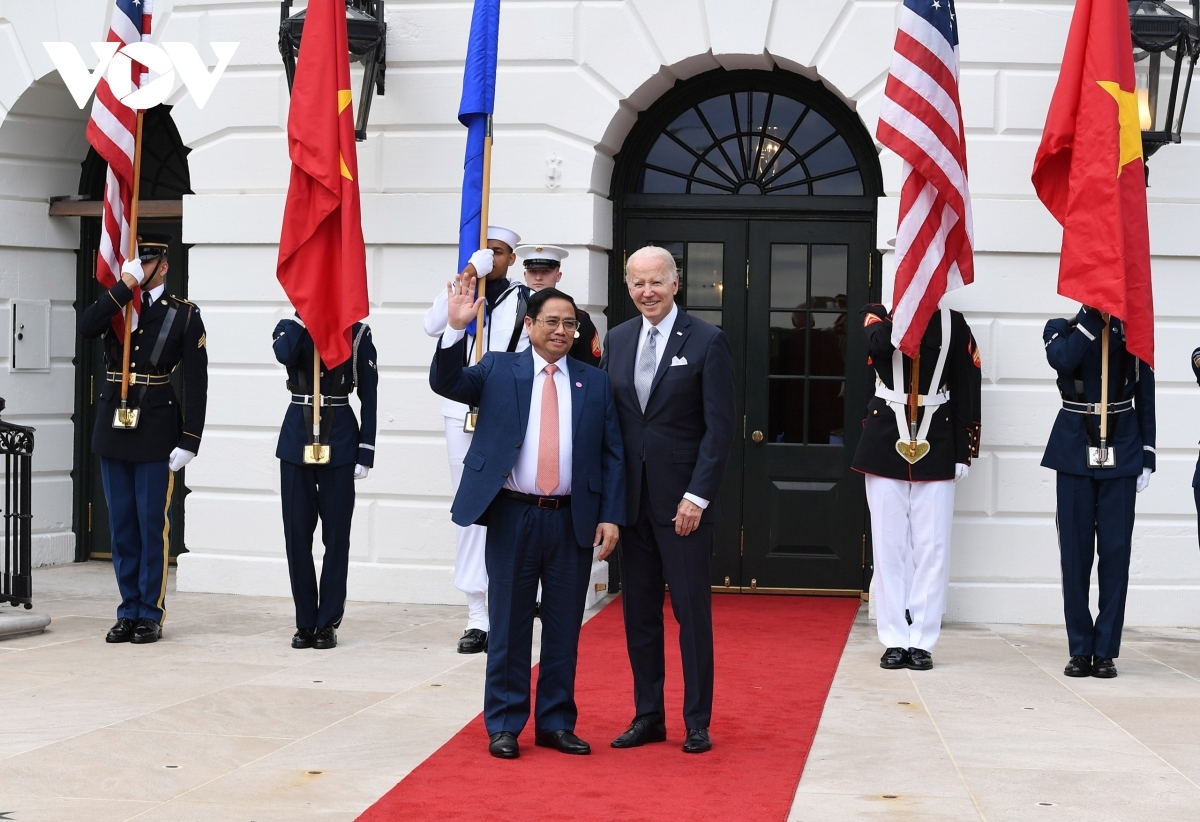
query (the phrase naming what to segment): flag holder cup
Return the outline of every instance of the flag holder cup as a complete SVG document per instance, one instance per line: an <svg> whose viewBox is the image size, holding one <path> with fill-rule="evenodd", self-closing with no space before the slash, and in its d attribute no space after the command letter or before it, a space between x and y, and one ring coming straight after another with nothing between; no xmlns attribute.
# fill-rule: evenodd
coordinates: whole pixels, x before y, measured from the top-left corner
<svg viewBox="0 0 1200 822"><path fill-rule="evenodd" d="M1106 312L1101 315L1105 323L1102 334L1101 351L1102 356L1101 375L1101 384L1099 433L1100 445L1096 447L1088 447L1088 468L1114 468L1116 465L1114 449L1108 445L1108 399L1109 377L1109 351L1110 345L1109 316Z"/></svg>
<svg viewBox="0 0 1200 822"><path fill-rule="evenodd" d="M128 430L136 429L140 420L140 408L130 408L128 400L130 381L130 355L132 340L133 300L131 299L124 307L124 317L121 392L120 404L114 413L112 428ZM138 248L138 217L144 109L138 108L136 118L135 140L133 164L133 181L129 225L129 246L127 260L139 259Z"/></svg>

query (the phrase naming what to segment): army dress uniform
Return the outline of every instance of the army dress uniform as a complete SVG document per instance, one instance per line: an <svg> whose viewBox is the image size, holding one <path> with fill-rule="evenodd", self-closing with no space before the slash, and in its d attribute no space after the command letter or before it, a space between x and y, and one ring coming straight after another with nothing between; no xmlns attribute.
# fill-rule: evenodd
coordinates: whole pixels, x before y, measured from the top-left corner
<svg viewBox="0 0 1200 822"><path fill-rule="evenodd" d="M1157 461L1153 369L1126 351L1122 322L1110 319L1108 444L1114 458L1112 467L1090 467L1089 448L1099 447L1099 411L1104 320L1098 311L1084 307L1073 320L1052 318L1043 331L1047 360L1056 373L1063 404L1050 435L1041 465L1057 472L1057 522L1063 581L1064 610L1071 659L1065 671L1066 675L1108 678L1117 675L1112 660L1118 657L1127 591L1136 493L1145 488ZM1092 563L1095 556L1099 558L1099 613L1093 622L1088 601Z"/></svg>
<svg viewBox="0 0 1200 822"><path fill-rule="evenodd" d="M100 457L103 484L110 524L112 561L122 601L118 609L118 622L107 639L111 642L153 642L159 638L164 620L170 536L170 506L176 477L170 466L173 455L195 456L199 450L204 427L208 386L206 334L198 306L166 293L163 285L142 293L142 307L131 337L129 407L139 412L135 428L114 428L114 417L120 405L123 341L111 324L135 293L120 280L82 313L78 325L81 335L89 339L103 337L106 377L100 392L91 450ZM146 262L166 257L166 239L151 243L145 234L139 252ZM183 367L183 401L168 381L176 367Z"/></svg>
<svg viewBox="0 0 1200 822"><path fill-rule="evenodd" d="M288 369L287 388L291 396L280 433L276 455L280 461L282 506L285 542L297 627L292 647L328 649L336 646L336 629L342 621L346 596L351 527L355 503L354 479L363 478L374 463L377 422L377 356L368 325L357 322L352 329L352 353L350 359L332 370L321 364L321 445L331 449L328 464L305 464L305 448L312 443L313 409L313 340L299 320L287 319L278 323L272 336L275 358ZM321 523L324 553L319 587L313 557L313 538L318 519ZM349 403L349 394L357 390L362 416L361 427Z"/></svg>
<svg viewBox="0 0 1200 822"><path fill-rule="evenodd" d="M955 481L965 476L973 457L978 455L980 431L981 366L978 348L963 314L942 308L931 319L922 339L918 372L920 396L915 440L928 445L923 456L906 451L914 438L909 405L913 362L891 344L892 322L883 305L870 304L861 312L870 360L877 374L875 396L868 402L864 427L851 467L864 474L871 519L874 561L873 595L879 639L886 648L881 667L925 670L932 666L932 653L938 641L947 598Z"/></svg>

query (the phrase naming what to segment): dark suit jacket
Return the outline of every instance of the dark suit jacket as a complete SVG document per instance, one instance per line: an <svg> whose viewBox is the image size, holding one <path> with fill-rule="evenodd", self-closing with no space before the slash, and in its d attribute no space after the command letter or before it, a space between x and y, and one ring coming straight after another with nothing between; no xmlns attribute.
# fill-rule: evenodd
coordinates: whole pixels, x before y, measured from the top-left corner
<svg viewBox="0 0 1200 822"><path fill-rule="evenodd" d="M638 517L644 466L654 520L662 524L670 523L685 492L710 501L701 522L716 522L720 515L720 489L735 429L734 389L732 355L723 331L680 310L657 369L644 414L634 388L635 364L643 320L640 315L610 330L606 338L601 365L611 378L626 452L627 519L632 523ZM687 364L671 365L682 358Z"/></svg>
<svg viewBox="0 0 1200 822"><path fill-rule="evenodd" d="M526 434L534 379L532 351L528 349L520 353L488 352L477 366L463 368L466 339L447 349L438 345L430 371L430 387L441 396L479 408L479 417L464 464L462 479L452 506L452 519L457 525L486 524L486 512L512 472ZM597 523L625 524L625 498L622 444L613 397L607 374L566 356L561 362L567 369L572 388L572 488L571 513L578 546L592 548Z"/></svg>

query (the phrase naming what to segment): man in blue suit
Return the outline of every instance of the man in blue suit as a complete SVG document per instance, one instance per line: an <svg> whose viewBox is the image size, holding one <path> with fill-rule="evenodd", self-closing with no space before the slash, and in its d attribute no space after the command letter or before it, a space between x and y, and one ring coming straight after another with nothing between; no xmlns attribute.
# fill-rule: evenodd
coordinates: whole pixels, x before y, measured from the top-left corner
<svg viewBox="0 0 1200 822"><path fill-rule="evenodd" d="M1045 325L1044 340L1048 362L1058 373L1057 384L1063 399L1041 465L1057 471L1057 517L1063 581L1064 609L1071 657L1063 672L1071 677L1115 678L1125 611L1136 495L1147 488L1156 462L1154 376L1151 367L1127 352L1122 323L1084 305L1073 320L1054 318ZM1111 455L1111 464L1092 465L1088 449L1100 449L1100 413L1103 334L1107 326L1109 337L1108 437L1104 444ZM1099 612L1094 622L1088 606L1092 561L1098 554Z"/></svg>
<svg viewBox="0 0 1200 822"><path fill-rule="evenodd" d="M455 524L487 526L485 554L491 627L484 702L490 754L502 759L519 757L518 736L529 718L532 635L537 587L541 583L542 642L535 722L535 743L570 754L590 754L590 746L573 733L577 716L574 687L579 636L594 548L605 559L615 547L625 510L623 453L616 409L608 378L602 371L567 357L579 325L573 299L553 287L530 296L524 321L532 347L519 353L488 352L477 365L464 369L465 328L476 314L475 277L464 273L449 285L448 324L430 368L430 386L441 396L479 408L479 416L451 511Z"/></svg>

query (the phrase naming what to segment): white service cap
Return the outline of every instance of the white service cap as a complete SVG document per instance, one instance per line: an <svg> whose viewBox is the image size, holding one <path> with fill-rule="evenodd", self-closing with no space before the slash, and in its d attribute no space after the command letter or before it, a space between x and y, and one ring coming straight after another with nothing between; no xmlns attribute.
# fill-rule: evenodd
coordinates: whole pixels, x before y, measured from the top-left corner
<svg viewBox="0 0 1200 822"><path fill-rule="evenodd" d="M521 246L516 249L517 254L524 258L524 268L559 268L562 260L568 257L569 253L561 247L550 245L535 245L530 244Z"/></svg>
<svg viewBox="0 0 1200 822"><path fill-rule="evenodd" d="M514 231L505 227L489 225L487 236L488 240L498 240L507 244L511 249L515 249L521 240L520 236Z"/></svg>

